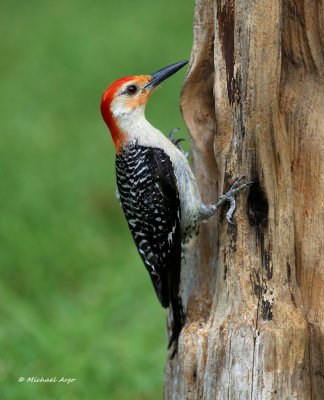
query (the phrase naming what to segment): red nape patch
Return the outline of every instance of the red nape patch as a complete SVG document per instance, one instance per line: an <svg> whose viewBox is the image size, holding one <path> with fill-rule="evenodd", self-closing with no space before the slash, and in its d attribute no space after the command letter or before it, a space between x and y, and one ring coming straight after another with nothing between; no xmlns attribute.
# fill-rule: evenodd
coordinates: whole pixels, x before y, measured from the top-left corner
<svg viewBox="0 0 324 400"><path fill-rule="evenodd" d="M111 104L115 97L115 95L118 90L124 83L135 79L135 76L128 76L119 79L113 82L105 91L102 97L101 104L100 108L102 116L108 127L111 133L112 138L114 142L117 153L119 153L123 144L125 140L125 135L120 130L111 112L110 108Z"/></svg>

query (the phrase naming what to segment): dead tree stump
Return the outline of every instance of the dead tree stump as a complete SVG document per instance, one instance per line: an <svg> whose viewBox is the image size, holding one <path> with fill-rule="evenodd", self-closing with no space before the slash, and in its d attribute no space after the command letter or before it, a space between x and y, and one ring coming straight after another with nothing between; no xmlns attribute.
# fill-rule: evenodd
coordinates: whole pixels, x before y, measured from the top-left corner
<svg viewBox="0 0 324 400"><path fill-rule="evenodd" d="M324 0L197 0L194 24L194 40L189 70L182 94L181 103L184 118L190 132L194 163L193 167L205 202L215 202L235 178L244 175L257 182L251 189L239 194L234 227L226 223L224 210L203 226L186 262L182 267L182 296L189 319L180 337L178 354L167 362L165 376L165 399L244 399L324 399L324 393L324 277L323 254L324 226L323 209L324 189L323 170L324 122Z"/></svg>

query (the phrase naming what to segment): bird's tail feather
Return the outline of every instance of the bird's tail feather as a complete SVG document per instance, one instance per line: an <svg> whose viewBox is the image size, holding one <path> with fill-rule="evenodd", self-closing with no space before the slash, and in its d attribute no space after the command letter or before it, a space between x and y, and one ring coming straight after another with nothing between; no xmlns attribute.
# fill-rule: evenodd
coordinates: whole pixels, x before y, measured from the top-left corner
<svg viewBox="0 0 324 400"><path fill-rule="evenodd" d="M173 350L171 354L171 359L174 357L177 352L178 348L178 341L180 333L185 323L185 316L183 312L182 304L180 298L178 298L177 301L170 305L171 316L170 320L171 319L169 328L171 332L171 335L169 339L168 348L169 349L173 346Z"/></svg>
<svg viewBox="0 0 324 400"><path fill-rule="evenodd" d="M171 331L171 335L169 338L169 342L168 346L169 350L173 345L173 350L171 356L171 360L177 352L178 346L178 340L180 333L182 329L185 324L185 315L183 309L182 302L179 294L180 288L180 266L177 270L173 270L169 277L170 299L169 310L170 308L169 331Z"/></svg>

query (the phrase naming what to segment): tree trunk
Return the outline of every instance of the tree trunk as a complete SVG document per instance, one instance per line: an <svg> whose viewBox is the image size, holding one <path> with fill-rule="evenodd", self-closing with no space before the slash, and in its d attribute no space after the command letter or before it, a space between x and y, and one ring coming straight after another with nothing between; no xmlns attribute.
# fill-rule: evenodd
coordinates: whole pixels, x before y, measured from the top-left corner
<svg viewBox="0 0 324 400"><path fill-rule="evenodd" d="M182 94L181 104L184 118L190 132L195 174L199 183L203 200L207 203L215 202L235 178L244 175L257 183L237 196L238 207L234 218L237 225L231 226L226 222L224 209L200 228L200 234L182 266L182 296L187 315L187 322L180 336L178 354L167 362L165 374L165 399L324 399L324 330L323 211L324 187L322 178L324 135L324 0L197 0L194 25L194 41L189 71Z"/></svg>

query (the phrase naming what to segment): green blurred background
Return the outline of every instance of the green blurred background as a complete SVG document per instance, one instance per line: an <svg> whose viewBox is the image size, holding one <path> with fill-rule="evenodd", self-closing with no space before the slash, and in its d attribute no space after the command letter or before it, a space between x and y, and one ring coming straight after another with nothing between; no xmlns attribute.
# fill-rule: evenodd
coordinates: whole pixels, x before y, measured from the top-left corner
<svg viewBox="0 0 324 400"><path fill-rule="evenodd" d="M190 57L194 1L105 0L25 1L1 1L0 10L0 151L0 211L0 316L0 399L161 399L166 351L165 312L159 305L147 274L139 258L115 195L114 151L110 135L100 116L99 109L101 94L111 81L127 74L147 74L176 61ZM148 119L166 133L173 127L182 127L182 137L185 130L179 110L179 95L185 72L181 71L165 83L151 99L147 112ZM76 383L17 383L20 377L76 377Z"/></svg>

